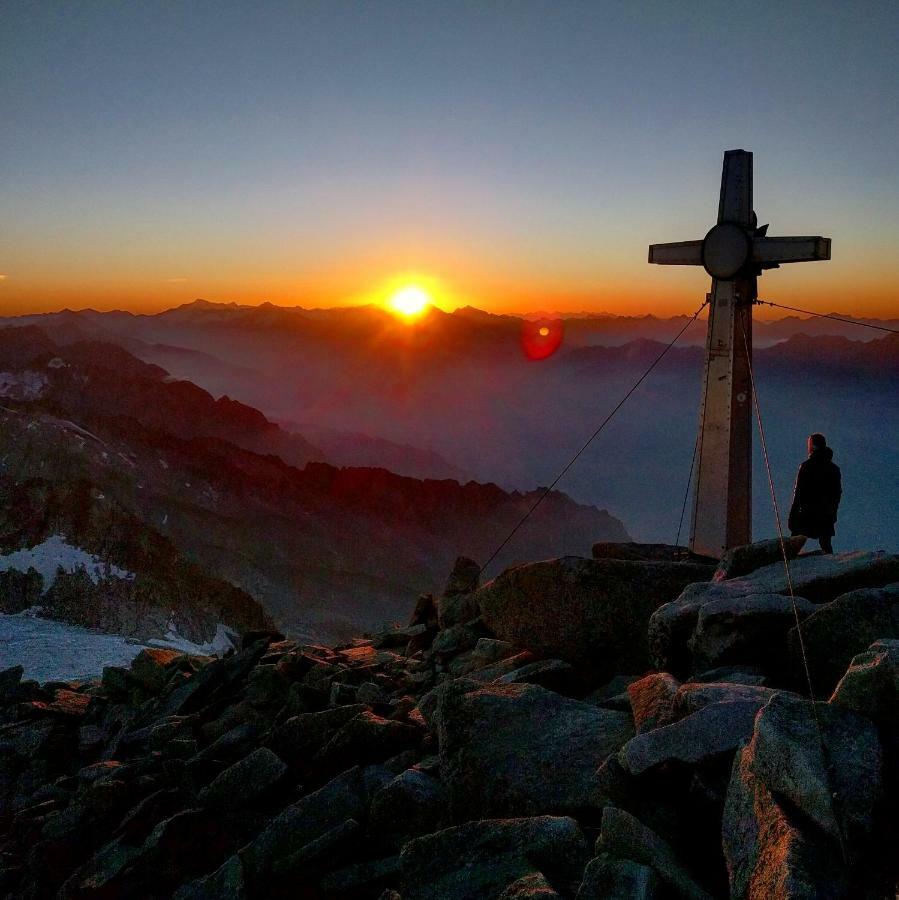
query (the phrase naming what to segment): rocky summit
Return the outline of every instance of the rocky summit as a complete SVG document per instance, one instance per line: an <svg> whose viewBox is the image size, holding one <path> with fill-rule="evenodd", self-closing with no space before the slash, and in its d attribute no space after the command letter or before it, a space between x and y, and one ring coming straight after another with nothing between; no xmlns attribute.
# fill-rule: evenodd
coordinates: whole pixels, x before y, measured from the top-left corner
<svg viewBox="0 0 899 900"><path fill-rule="evenodd" d="M19 898L368 898L384 900L458 900L680 898L894 898L899 867L894 849L899 830L899 557L877 552L798 556L790 562L793 589L768 545L745 548L717 565L672 548L602 545L590 560L567 558L517 567L478 587L476 563L460 558L441 597L421 596L408 624L333 647L300 645L271 631L246 632L241 647L221 659L144 649L129 668L106 668L100 681L40 684L23 680L20 667L0 672L0 896Z"/></svg>

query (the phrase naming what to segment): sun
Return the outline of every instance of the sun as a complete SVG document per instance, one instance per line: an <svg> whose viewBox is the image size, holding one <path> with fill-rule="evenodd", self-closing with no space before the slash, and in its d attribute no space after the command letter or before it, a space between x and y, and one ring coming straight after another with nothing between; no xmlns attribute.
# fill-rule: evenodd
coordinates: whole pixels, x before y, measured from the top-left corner
<svg viewBox="0 0 899 900"><path fill-rule="evenodd" d="M400 288L390 295L387 301L387 307L393 312L408 320L413 320L418 318L422 315L432 306L433 302L428 292L418 285L410 284Z"/></svg>

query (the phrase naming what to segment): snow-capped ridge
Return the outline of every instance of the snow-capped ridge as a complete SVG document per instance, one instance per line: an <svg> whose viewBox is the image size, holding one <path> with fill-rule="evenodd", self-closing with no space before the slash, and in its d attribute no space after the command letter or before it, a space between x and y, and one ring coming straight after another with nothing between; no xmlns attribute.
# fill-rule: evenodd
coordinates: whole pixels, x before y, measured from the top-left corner
<svg viewBox="0 0 899 900"><path fill-rule="evenodd" d="M43 542L32 547L19 550L0 556L0 572L14 569L23 572L33 569L42 576L44 594L55 582L59 569L70 574L82 569L94 584L110 578L131 580L135 577L133 573L105 561L81 548L68 543L64 535L52 535Z"/></svg>

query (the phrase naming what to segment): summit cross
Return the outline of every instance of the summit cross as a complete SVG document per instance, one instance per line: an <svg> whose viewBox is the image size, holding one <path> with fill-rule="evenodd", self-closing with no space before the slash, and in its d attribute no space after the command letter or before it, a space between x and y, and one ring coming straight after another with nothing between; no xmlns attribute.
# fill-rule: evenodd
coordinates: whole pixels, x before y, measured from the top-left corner
<svg viewBox="0 0 899 900"><path fill-rule="evenodd" d="M757 298L757 278L764 271L788 263L830 259L831 240L819 236L767 237L767 224L759 228L753 206L753 153L734 149L724 154L717 224L700 240L650 245L648 262L663 265L701 265L712 278L709 307L704 374L697 449L696 480L691 521L690 549L695 553L719 558L727 549L751 542L752 387L751 383L752 307Z"/></svg>

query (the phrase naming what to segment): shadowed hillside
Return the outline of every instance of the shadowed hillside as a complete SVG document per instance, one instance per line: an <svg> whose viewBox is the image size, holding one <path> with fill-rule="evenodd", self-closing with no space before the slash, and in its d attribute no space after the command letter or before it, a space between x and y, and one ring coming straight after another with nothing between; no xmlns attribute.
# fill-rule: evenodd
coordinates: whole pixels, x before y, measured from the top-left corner
<svg viewBox="0 0 899 900"><path fill-rule="evenodd" d="M238 586L258 600L281 627L310 639L330 639L397 618L420 591L436 589L440 576L460 551L486 559L537 498L537 493L508 493L495 485L405 478L381 469L340 469L318 462L295 468L282 458L305 453L309 446L300 436L286 434L248 406L215 399L189 383L170 383L160 369L142 363L115 347L80 343L56 348L41 331L0 330L0 367L3 371L0 447L6 477L14 487L38 478L53 495L66 495L78 485L86 517L103 517L106 504L121 509L205 571ZM625 528L605 511L574 503L564 494L552 493L533 516L533 528L496 558L496 568L525 558L584 551L595 539L626 540ZM16 520L10 533L9 552L49 536L56 527L47 513L39 529L27 530Z"/></svg>

